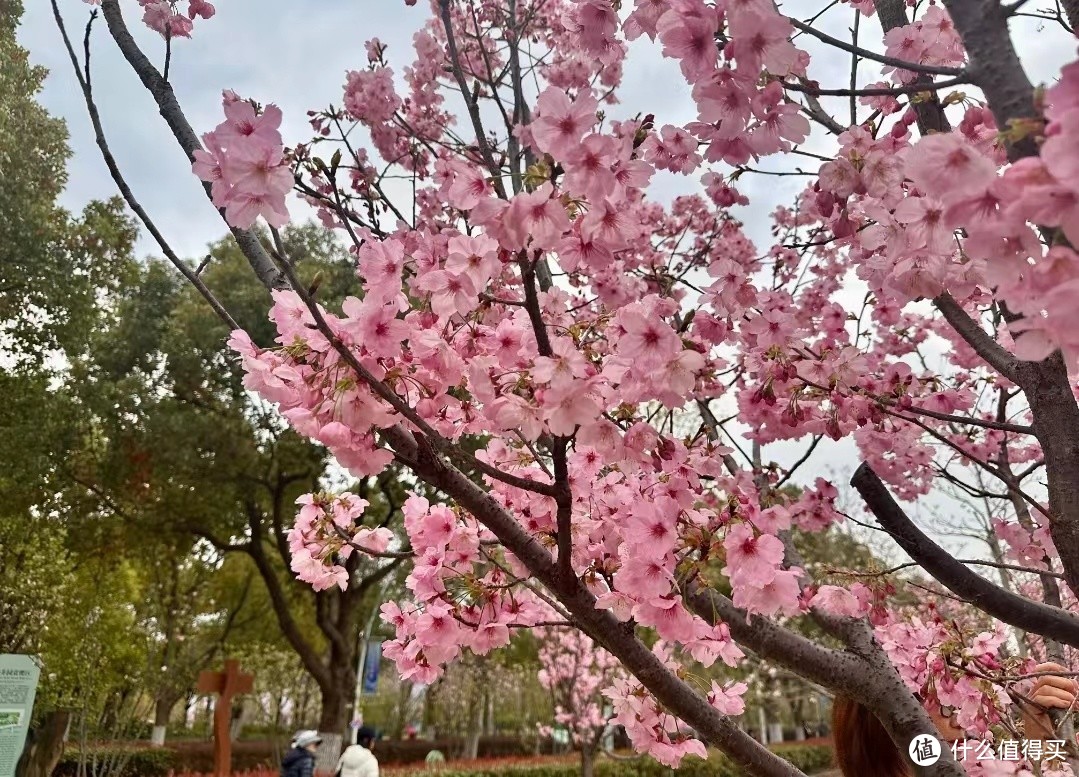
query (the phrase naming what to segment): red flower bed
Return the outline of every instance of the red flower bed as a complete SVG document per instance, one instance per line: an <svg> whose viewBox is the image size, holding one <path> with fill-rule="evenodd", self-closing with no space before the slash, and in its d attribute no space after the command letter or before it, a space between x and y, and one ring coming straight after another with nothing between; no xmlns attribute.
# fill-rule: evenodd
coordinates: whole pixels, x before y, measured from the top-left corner
<svg viewBox="0 0 1079 777"><path fill-rule="evenodd" d="M444 767L455 769L495 769L501 767L514 767L569 763L576 763L579 757L575 754L555 756L547 756L464 759L445 762ZM432 771L425 763L415 764L381 767L379 774L401 776ZM279 777L279 769L265 769L234 770L230 777ZM212 773L185 771L169 772L169 777L213 777ZM328 773L319 773L316 777L333 777Z"/></svg>
<svg viewBox="0 0 1079 777"><path fill-rule="evenodd" d="M448 761L443 765L447 768L465 770L487 770L505 767L535 766L566 763L577 763L580 755L572 754L555 756L523 756L494 758L460 759ZM385 767L380 769L380 774L395 775L405 775L422 772L427 772L431 770L425 763Z"/></svg>

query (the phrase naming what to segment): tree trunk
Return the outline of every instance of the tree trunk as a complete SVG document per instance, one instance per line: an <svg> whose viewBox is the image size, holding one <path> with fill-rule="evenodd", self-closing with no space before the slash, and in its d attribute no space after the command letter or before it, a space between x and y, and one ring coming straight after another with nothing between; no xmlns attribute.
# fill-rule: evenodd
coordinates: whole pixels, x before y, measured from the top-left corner
<svg viewBox="0 0 1079 777"><path fill-rule="evenodd" d="M237 742L239 739L247 722L248 716L248 707L242 699L234 702L231 718L230 733L230 741Z"/></svg>
<svg viewBox="0 0 1079 777"><path fill-rule="evenodd" d="M330 655L330 683L320 686L321 696L321 705L318 729L320 733L333 733L341 736L346 735L351 718L357 685L357 679L354 667L355 656L338 655L336 650Z"/></svg>
<svg viewBox="0 0 1079 777"><path fill-rule="evenodd" d="M340 688L323 688L322 693L321 708L318 726L319 733L334 733L340 735L344 733L348 723L348 705L349 699Z"/></svg>
<svg viewBox="0 0 1079 777"><path fill-rule="evenodd" d="M46 714L40 726L29 733L25 748L16 769L16 777L49 777L59 762L63 754L65 737L71 717L70 711L58 710Z"/></svg>
<svg viewBox="0 0 1079 777"><path fill-rule="evenodd" d="M331 684L327 685L320 685L321 697L321 707L318 730L323 739L317 755L316 770L332 772L345 743L350 740L349 726L357 680L354 666L355 656L349 655L339 655L337 651L331 651L329 663Z"/></svg>
<svg viewBox="0 0 1079 777"><path fill-rule="evenodd" d="M464 759L474 759L478 758L478 753L479 743L482 732L484 712L484 705L481 703L477 703L477 699L473 698L471 707L472 715L467 739L463 756Z"/></svg>
<svg viewBox="0 0 1079 777"><path fill-rule="evenodd" d="M163 746L166 739L167 728L170 721L172 710L177 702L176 698L163 693L155 700L154 715L154 722L151 737L151 744L154 746Z"/></svg>
<svg viewBox="0 0 1079 777"><path fill-rule="evenodd" d="M434 695L429 687L424 690L422 716L422 725L423 731L433 739L437 739L437 734L435 725L434 706Z"/></svg>
<svg viewBox="0 0 1079 777"><path fill-rule="evenodd" d="M301 683L301 689L299 698L293 712L294 718L291 722L293 728L299 729L307 724L307 714L310 698L310 686L311 680L310 675L304 674Z"/></svg>
<svg viewBox="0 0 1079 777"><path fill-rule="evenodd" d="M595 748L589 742L582 742L581 751L581 777L593 777L593 768L595 756Z"/></svg>
<svg viewBox="0 0 1079 777"><path fill-rule="evenodd" d="M197 696L189 693L186 698L184 707L183 726L184 730L190 730L195 722L197 711L196 705L198 700Z"/></svg>

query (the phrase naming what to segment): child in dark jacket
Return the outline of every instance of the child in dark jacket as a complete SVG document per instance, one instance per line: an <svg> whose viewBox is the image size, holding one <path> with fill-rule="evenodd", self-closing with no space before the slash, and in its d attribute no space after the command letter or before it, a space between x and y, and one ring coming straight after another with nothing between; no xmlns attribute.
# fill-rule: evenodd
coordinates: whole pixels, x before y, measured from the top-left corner
<svg viewBox="0 0 1079 777"><path fill-rule="evenodd" d="M281 771L281 777L313 777L316 760L315 752L321 742L321 738L316 731L302 731L297 734L292 743L292 747L282 760Z"/></svg>

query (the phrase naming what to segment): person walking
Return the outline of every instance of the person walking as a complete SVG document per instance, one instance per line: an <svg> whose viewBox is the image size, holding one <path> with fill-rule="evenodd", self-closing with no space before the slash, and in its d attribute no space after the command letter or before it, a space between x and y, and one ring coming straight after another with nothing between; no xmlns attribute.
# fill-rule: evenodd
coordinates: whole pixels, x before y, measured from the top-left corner
<svg viewBox="0 0 1079 777"><path fill-rule="evenodd" d="M316 760L315 753L322 740L318 733L312 730L305 730L297 733L291 744L291 748L282 760L280 777L313 777L314 773Z"/></svg>
<svg viewBox="0 0 1079 777"><path fill-rule="evenodd" d="M379 768L377 759L372 752L376 735L375 731L371 727L363 726L357 730L357 743L346 748L338 761L336 772L336 777L379 777Z"/></svg>

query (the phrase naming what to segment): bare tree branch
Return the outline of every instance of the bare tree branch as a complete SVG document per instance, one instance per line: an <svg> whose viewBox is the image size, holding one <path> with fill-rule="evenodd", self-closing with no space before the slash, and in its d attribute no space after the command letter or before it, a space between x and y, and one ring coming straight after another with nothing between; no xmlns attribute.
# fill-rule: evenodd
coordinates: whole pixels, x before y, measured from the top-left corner
<svg viewBox="0 0 1079 777"><path fill-rule="evenodd" d="M222 321L232 330L239 329L238 325L222 304L199 277L199 273L178 257L156 225L139 202L122 174L107 142L97 108L92 95L92 83L90 79L90 59L89 38L91 27L98 12L92 12L86 30L84 43L85 69L80 69L78 59L68 35L56 0L52 0L53 13L70 59L87 107L96 142L111 176L127 204L139 218L167 258L204 298Z"/></svg>

